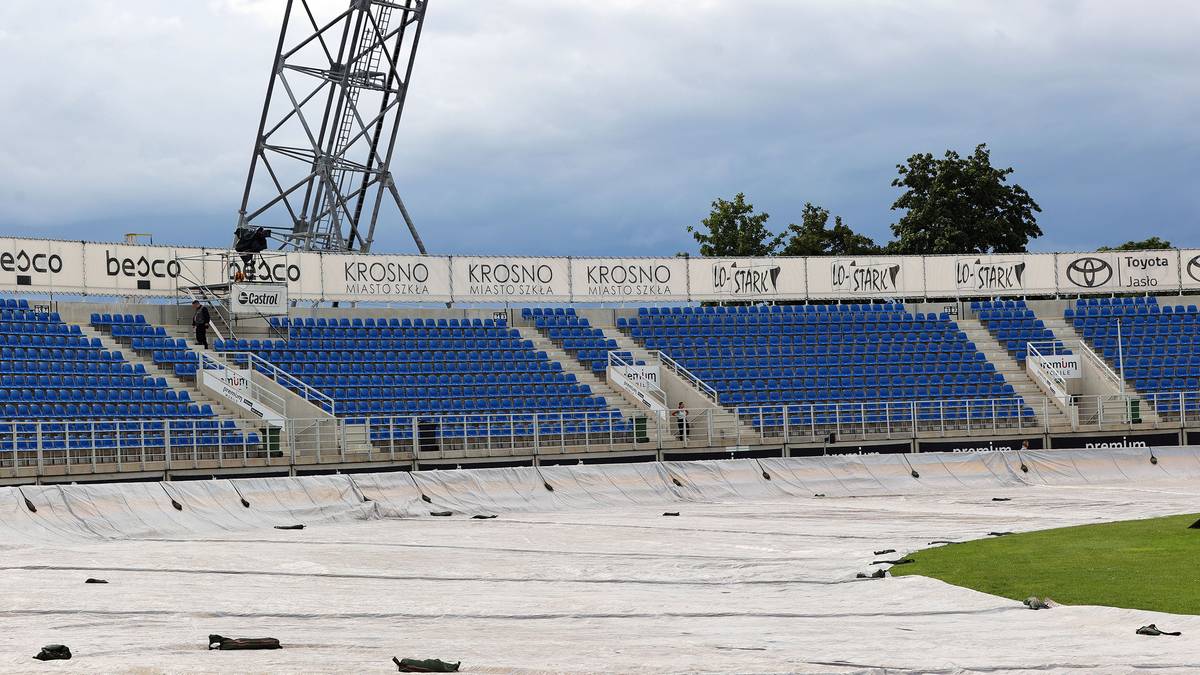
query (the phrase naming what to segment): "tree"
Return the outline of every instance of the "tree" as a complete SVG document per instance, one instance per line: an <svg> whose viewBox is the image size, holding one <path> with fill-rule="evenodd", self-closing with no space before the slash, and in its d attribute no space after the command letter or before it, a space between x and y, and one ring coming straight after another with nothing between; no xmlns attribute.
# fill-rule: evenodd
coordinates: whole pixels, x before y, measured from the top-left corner
<svg viewBox="0 0 1200 675"><path fill-rule="evenodd" d="M889 246L891 252L907 254L1015 253L1025 252L1029 240L1043 235L1034 215L1042 209L1019 184L1006 185L1013 168L997 169L990 164L990 153L985 144L979 144L971 156L962 159L956 152L946 151L944 159L935 160L932 154L914 154L902 165L896 165L900 175L891 184L906 191L892 204L892 210L906 210L905 215L891 227L896 238Z"/></svg>
<svg viewBox="0 0 1200 675"><path fill-rule="evenodd" d="M869 237L856 233L836 215L832 229L827 228L830 215L828 210L806 202L803 210L801 225L791 224L783 235L790 235L780 254L791 256L839 256L877 254L881 252L881 248Z"/></svg>
<svg viewBox="0 0 1200 675"><path fill-rule="evenodd" d="M775 236L765 227L769 216L766 212L755 214L753 205L746 202L744 193L738 193L732 202L719 198L712 202L712 210L699 227L688 226L688 230L699 244L701 256L708 257L743 256L770 256L776 253L782 240L782 235Z"/></svg>
<svg viewBox="0 0 1200 675"><path fill-rule="evenodd" d="M1171 242L1162 239L1156 236L1153 236L1140 241L1129 241L1115 247L1100 247L1098 251L1123 251L1156 250L1169 249L1173 248Z"/></svg>

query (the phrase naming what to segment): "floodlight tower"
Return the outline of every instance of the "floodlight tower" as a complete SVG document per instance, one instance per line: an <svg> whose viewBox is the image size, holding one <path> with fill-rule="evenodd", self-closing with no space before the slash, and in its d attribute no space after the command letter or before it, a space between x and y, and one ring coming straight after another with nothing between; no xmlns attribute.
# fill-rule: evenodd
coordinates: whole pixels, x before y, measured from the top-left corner
<svg viewBox="0 0 1200 675"><path fill-rule="evenodd" d="M312 7L320 0L287 0L283 21L238 218L237 230L272 229L288 250L369 252L381 211L393 202L407 225L420 254L427 252L389 171L396 149L398 132L428 0L341 0L349 5L334 18L318 18Z"/></svg>

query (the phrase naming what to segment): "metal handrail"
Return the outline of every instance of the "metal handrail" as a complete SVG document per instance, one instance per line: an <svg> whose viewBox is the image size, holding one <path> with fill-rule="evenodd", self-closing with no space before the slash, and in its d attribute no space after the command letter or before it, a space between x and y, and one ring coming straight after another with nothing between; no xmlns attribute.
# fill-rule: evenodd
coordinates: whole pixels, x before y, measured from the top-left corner
<svg viewBox="0 0 1200 675"><path fill-rule="evenodd" d="M715 404L719 403L719 395L716 390L675 360L665 353L660 350L651 353L656 355L663 364L697 389L707 398Z"/></svg>
<svg viewBox="0 0 1200 675"><path fill-rule="evenodd" d="M1050 391L1056 394L1055 398L1064 405L1070 405L1071 395L1067 387L1066 379L1056 371L1049 371L1040 365L1046 358L1038 348L1037 344L1049 344L1056 350L1059 345L1059 340L1051 342L1030 342L1026 344L1027 352L1026 364L1038 364L1026 370L1033 370L1036 377L1043 382Z"/></svg>
<svg viewBox="0 0 1200 675"><path fill-rule="evenodd" d="M227 351L221 353L233 361L245 360L248 366L269 377L281 385L295 392L307 401L314 403L328 412L336 415L337 410L335 400L282 368L252 352L240 351Z"/></svg>
<svg viewBox="0 0 1200 675"><path fill-rule="evenodd" d="M1082 349L1098 366L1101 372L1109 379L1111 384L1123 391L1124 387L1124 381L1108 364L1106 360L1098 355L1084 340L1080 340L1079 343Z"/></svg>

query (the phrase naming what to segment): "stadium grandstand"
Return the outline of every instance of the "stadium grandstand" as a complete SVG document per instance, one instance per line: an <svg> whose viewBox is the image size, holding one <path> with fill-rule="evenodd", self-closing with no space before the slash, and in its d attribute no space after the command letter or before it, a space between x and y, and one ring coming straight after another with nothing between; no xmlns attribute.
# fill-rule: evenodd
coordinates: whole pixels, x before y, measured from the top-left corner
<svg viewBox="0 0 1200 675"><path fill-rule="evenodd" d="M871 3L445 3L431 108L405 116L428 0L287 0L117 3L91 0L8 9L0 49L9 49L6 233L0 247L0 672L161 673L915 673L1200 673L1200 588L1194 571L1200 522L1200 248L1175 247L1177 228L1121 244L1096 237L1150 222L1185 222L1194 136L1195 61L1172 70L1172 51L1197 44L1186 9L1098 3ZM1036 167L1022 174L1057 230L1043 234L1039 205L988 147L911 155L882 186L901 191L885 200L858 184L878 152L977 134ZM739 192L701 217L681 206L744 184L769 205L799 207L786 229ZM212 226L211 193L229 188L229 156L250 157L240 196ZM249 153L233 152L214 135L234 119L257 125ZM248 71L267 80L262 105L245 99ZM158 230L110 242L103 223ZM876 240L885 216L865 209L892 201L891 240ZM239 65L247 49L262 50L261 71ZM1102 81L1095 92L1073 77L1072 67ZM1109 249L1046 252L1054 244Z"/></svg>
<svg viewBox="0 0 1200 675"><path fill-rule="evenodd" d="M666 302L616 289L625 302L607 304L575 277L603 259L513 260L431 256L271 254L284 279L230 284L242 256L175 248L27 240L24 248L51 247L59 257L168 260L178 271L167 286L105 276L96 283L74 272L46 273L23 288L44 291L8 298L0 316L2 335L0 478L9 482L101 479L122 476L317 473L357 468L477 467L740 457L768 457L1021 447L1039 448L1187 444L1200 417L1196 305L1188 293L1187 251L1138 253L1175 262L1162 276L1172 296L1140 294L1125 288L1041 287L980 298L976 292L934 288L942 258L900 258L894 288L855 293L809 280L816 261L777 259L776 286L768 292L728 298L690 282L671 291ZM300 302L347 300L353 267L341 259L369 260L371 269L421 268L427 284L406 293L354 294L358 307L302 307ZM483 270L543 274L543 289L472 288L469 281ZM1026 280L1063 278L1081 254L1026 254ZM638 261L690 280L717 278L728 260ZM206 347L192 334L193 298L211 314L213 337ZM58 298L61 287L95 296L127 294L125 303ZM537 295L558 300L498 310L493 301L516 302ZM248 293L276 304L237 307ZM465 308L431 308L429 298L445 298ZM383 306L382 302L411 299L412 309ZM905 283L921 297L896 298ZM854 262L860 269L879 264L864 257Z"/></svg>

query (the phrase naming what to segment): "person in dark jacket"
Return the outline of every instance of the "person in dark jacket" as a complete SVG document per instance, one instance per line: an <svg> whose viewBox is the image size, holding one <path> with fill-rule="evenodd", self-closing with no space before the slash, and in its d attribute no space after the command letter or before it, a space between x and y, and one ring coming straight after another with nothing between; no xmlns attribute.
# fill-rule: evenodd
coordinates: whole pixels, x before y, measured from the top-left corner
<svg viewBox="0 0 1200 675"><path fill-rule="evenodd" d="M195 328L196 336L196 342L201 346L206 349L208 348L207 333L207 328L211 321L209 311L207 307L202 306L199 302L194 300L192 306L194 313L192 323Z"/></svg>

